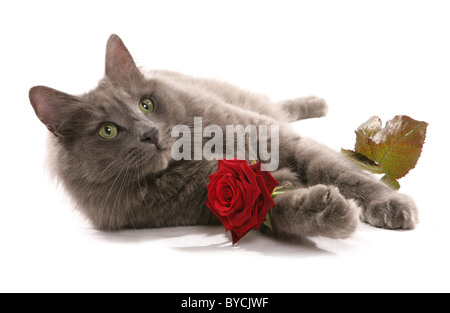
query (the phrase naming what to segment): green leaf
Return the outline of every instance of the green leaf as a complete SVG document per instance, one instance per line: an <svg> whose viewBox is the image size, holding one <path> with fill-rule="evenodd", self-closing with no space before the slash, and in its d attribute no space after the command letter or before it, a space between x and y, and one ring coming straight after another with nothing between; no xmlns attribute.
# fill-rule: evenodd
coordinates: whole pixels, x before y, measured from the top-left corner
<svg viewBox="0 0 450 313"><path fill-rule="evenodd" d="M400 189L400 185L398 181L389 177L386 175L382 177L381 180L393 189L395 190L399 190Z"/></svg>
<svg viewBox="0 0 450 313"><path fill-rule="evenodd" d="M277 186L273 189L273 193L281 194L287 192L287 190L281 190L287 188L291 186L292 185L288 183L288 184L281 185Z"/></svg>
<svg viewBox="0 0 450 313"><path fill-rule="evenodd" d="M273 198L274 198L279 195L286 193L289 190L282 190L291 186L291 184L284 184L286 185L282 185L275 187L271 195L272 197Z"/></svg>
<svg viewBox="0 0 450 313"><path fill-rule="evenodd" d="M414 168L420 156L426 136L426 131L428 124L425 122L417 121L407 116L396 116L390 121L388 121L385 127L370 138L368 142L374 159L380 166L389 179L394 180L404 177L410 170Z"/></svg>
<svg viewBox="0 0 450 313"><path fill-rule="evenodd" d="M375 160L372 154L371 149L369 145L369 139L374 135L379 132L382 128L382 122L380 118L376 116L373 116L367 121L358 127L355 131L356 135L355 152L363 155L370 160L375 161Z"/></svg>
<svg viewBox="0 0 450 313"><path fill-rule="evenodd" d="M341 153L342 153L347 156L350 160L359 166L363 169L375 174L383 174L383 172L380 166L375 162L369 159L365 156L352 150L341 149Z"/></svg>
<svg viewBox="0 0 450 313"><path fill-rule="evenodd" d="M286 193L286 191L275 191L271 194L272 198L278 197L276 196Z"/></svg>
<svg viewBox="0 0 450 313"><path fill-rule="evenodd" d="M270 211L266 216L266 220L262 223L265 225L271 229L272 229L270 218Z"/></svg>

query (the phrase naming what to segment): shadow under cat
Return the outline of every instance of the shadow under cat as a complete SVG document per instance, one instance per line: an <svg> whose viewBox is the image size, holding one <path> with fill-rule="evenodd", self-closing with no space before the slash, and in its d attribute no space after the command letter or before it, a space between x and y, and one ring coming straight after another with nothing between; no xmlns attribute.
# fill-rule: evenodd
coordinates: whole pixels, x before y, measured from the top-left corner
<svg viewBox="0 0 450 313"><path fill-rule="evenodd" d="M125 230L109 232L105 232L93 230L90 236L103 241L125 244L136 244L150 242L162 241L168 246L174 249L182 251L195 253L202 252L208 253L213 252L228 252L232 250L242 250L250 252L255 252L269 256L279 256L281 255L292 256L296 255L304 257L322 255L335 255L335 253L318 247L315 242L307 238L299 238L295 240L276 240L265 235L257 231L252 231L246 235L244 239L239 242L239 245L232 245L230 239L230 233L224 233L223 226L189 226L185 227L177 227L150 229L130 230Z"/></svg>

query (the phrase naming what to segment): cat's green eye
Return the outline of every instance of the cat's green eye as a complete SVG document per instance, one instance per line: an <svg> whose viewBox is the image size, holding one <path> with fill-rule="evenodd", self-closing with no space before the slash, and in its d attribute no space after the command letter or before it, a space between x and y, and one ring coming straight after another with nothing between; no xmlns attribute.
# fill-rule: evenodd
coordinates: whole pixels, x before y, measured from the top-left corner
<svg viewBox="0 0 450 313"><path fill-rule="evenodd" d="M140 100L139 106L141 111L146 114L152 113L154 109L154 105L153 101L147 98Z"/></svg>
<svg viewBox="0 0 450 313"><path fill-rule="evenodd" d="M118 130L117 126L111 123L106 123L102 125L99 131L99 135L104 138L107 139L112 139L118 136Z"/></svg>

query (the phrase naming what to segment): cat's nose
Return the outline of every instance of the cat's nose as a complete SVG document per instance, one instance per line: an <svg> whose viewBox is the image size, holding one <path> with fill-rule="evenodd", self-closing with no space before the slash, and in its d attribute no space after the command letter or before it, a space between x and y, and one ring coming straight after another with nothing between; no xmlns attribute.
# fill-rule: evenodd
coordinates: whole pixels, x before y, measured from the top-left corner
<svg viewBox="0 0 450 313"><path fill-rule="evenodd" d="M159 144L159 129L156 127L152 127L151 129L142 135L140 139L142 142L146 142L151 143L157 146L158 148Z"/></svg>

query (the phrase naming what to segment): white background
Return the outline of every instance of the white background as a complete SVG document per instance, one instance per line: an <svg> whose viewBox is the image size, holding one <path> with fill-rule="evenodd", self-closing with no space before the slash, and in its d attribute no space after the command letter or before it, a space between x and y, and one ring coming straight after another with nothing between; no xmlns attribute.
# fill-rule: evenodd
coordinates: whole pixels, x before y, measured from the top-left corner
<svg viewBox="0 0 450 313"><path fill-rule="evenodd" d="M449 253L448 130L450 94L450 9L444 1L143 1L1 1L0 6L0 123L1 127L0 250L0 291L48 291L249 292L367 292L449 291ZM77 95L94 87L103 74L105 45L112 32L120 35L140 66L175 70L199 76L216 77L255 91L266 93L275 100L313 94L325 98L330 106L329 117L296 123L299 132L323 142L336 149L354 147L354 129L374 114L386 121L403 113L430 124L423 154L416 168L402 181L402 191L414 197L420 209L421 223L415 231L388 231L361 225L353 237L347 240L312 239L301 244L280 243L253 232L235 246L231 245L229 234L225 234L222 227L193 227L104 233L95 230L73 210L72 204L48 178L44 166L46 129L37 119L28 101L29 87L42 84Z"/></svg>

